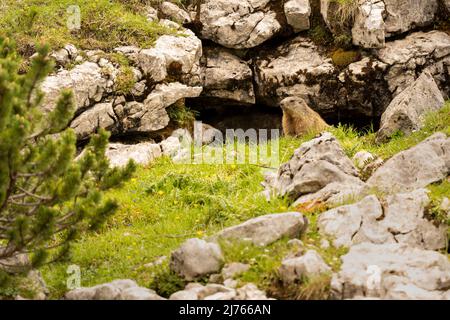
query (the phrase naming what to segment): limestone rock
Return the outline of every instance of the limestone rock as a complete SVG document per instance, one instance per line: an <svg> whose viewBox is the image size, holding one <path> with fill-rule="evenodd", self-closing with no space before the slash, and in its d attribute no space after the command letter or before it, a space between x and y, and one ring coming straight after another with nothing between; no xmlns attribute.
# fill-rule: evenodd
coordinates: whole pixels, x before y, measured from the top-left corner
<svg viewBox="0 0 450 320"><path fill-rule="evenodd" d="M299 237L306 229L307 225L307 221L301 213L295 212L288 212L290 213L272 214L258 217L247 221L239 225L230 227L223 230L214 236L213 239L224 239L238 241L248 241L258 246L264 246L272 243L284 237L295 238Z"/></svg>
<svg viewBox="0 0 450 320"><path fill-rule="evenodd" d="M250 265L241 263L231 263L224 266L221 273L223 279L231 279L238 275L243 273L249 270L250 269Z"/></svg>
<svg viewBox="0 0 450 320"><path fill-rule="evenodd" d="M153 291L145 288L139 287L135 281L126 279L128 280L115 280L111 282L92 287L75 289L66 293L64 297L68 300L160 300L164 299L160 297Z"/></svg>
<svg viewBox="0 0 450 320"><path fill-rule="evenodd" d="M371 231L372 237L371 241L379 241L379 243L394 242L393 236L385 230L381 230L373 223L383 215L383 209L378 199L374 196L368 196L356 204L339 207L328 211L321 214L318 220L318 225L320 233L324 236L333 238L333 246L338 247L344 246L347 247L351 246L357 233L364 227L368 226L374 228Z"/></svg>
<svg viewBox="0 0 450 320"><path fill-rule="evenodd" d="M194 85L200 84L199 70L200 68L200 58L202 55L202 42L189 30L181 30L179 35L163 35L156 40L154 47L147 49L141 49L134 47L119 47L114 50L125 54L134 64L142 70L143 74L156 83L161 82L169 76L179 81Z"/></svg>
<svg viewBox="0 0 450 320"><path fill-rule="evenodd" d="M181 145L180 141L177 137L171 136L161 142L160 144L163 154L163 155L167 156L172 157L176 156L180 151L181 149Z"/></svg>
<svg viewBox="0 0 450 320"><path fill-rule="evenodd" d="M270 39L282 29L282 24L278 21L276 12L270 8L270 0L207 0L202 3L201 7L200 20L203 26L201 32L202 37L213 41L225 47L237 49L246 49L255 47Z"/></svg>
<svg viewBox="0 0 450 320"><path fill-rule="evenodd" d="M101 69L97 64L90 62L85 62L68 71L63 70L53 75L48 76L41 85L41 89L45 95L44 101L42 106L42 110L47 112L53 110L63 90L68 89L72 90L74 94L76 110L80 110L89 106L95 102L99 102L105 94L112 91L114 83L108 76L103 73Z"/></svg>
<svg viewBox="0 0 450 320"><path fill-rule="evenodd" d="M21 273L26 271L31 268L31 262L27 254L23 253L17 253L12 256L7 255L6 258L5 247L0 247L0 271L5 271L9 273Z"/></svg>
<svg viewBox="0 0 450 320"><path fill-rule="evenodd" d="M176 250L171 254L170 268L175 272L187 280L193 280L196 278L219 271L223 262L223 256L220 247L214 243L209 243L203 240L198 239L190 239L185 242Z"/></svg>
<svg viewBox="0 0 450 320"><path fill-rule="evenodd" d="M439 7L439 0L383 0L386 7L387 16L385 19L385 24L386 34L388 37L394 35L405 32L418 27L423 27L432 24L435 20Z"/></svg>
<svg viewBox="0 0 450 320"><path fill-rule="evenodd" d="M133 160L138 164L146 165L148 164L157 158L162 156L161 150L159 145L153 143L147 142L132 145L128 145L119 143L110 143L105 153L110 162L110 166L115 167L121 167L126 165L129 160Z"/></svg>
<svg viewBox="0 0 450 320"><path fill-rule="evenodd" d="M99 128L105 129L113 132L116 128L118 120L114 112L112 102L106 102L104 103L99 103L93 106L93 107L82 113L72 121L70 127L75 131L78 140L84 140L89 138L93 133L97 132Z"/></svg>
<svg viewBox="0 0 450 320"><path fill-rule="evenodd" d="M165 1L159 6L159 8L163 15L177 22L183 23L187 23L191 22L191 20L189 14L185 11L175 4L171 2Z"/></svg>
<svg viewBox="0 0 450 320"><path fill-rule="evenodd" d="M122 291L119 297L119 300L164 300L163 298L159 296L152 290L146 288L140 287L130 287L130 288L123 290Z"/></svg>
<svg viewBox="0 0 450 320"><path fill-rule="evenodd" d="M310 22L311 8L309 0L289 0L284 3L284 11L288 24L293 27L295 32L299 32L304 30L308 30L310 27Z"/></svg>
<svg viewBox="0 0 450 320"><path fill-rule="evenodd" d="M204 286L197 283L191 283L186 286L184 290L176 292L170 296L169 300L267 300L266 294L260 290L253 284L248 284L238 289L229 288L222 285L214 284L208 284Z"/></svg>
<svg viewBox="0 0 450 320"><path fill-rule="evenodd" d="M281 278L285 284L294 284L296 280L301 280L305 277L312 277L317 276L321 274L330 272L331 268L326 264L322 258L316 251L312 250L308 250L305 254L299 257L294 258L290 258L283 260L281 267L279 269L279 273Z"/></svg>
<svg viewBox="0 0 450 320"><path fill-rule="evenodd" d="M356 153L352 160L354 160L353 161L358 169L360 169L364 167L367 164L374 161L376 158L376 156L369 152L365 151L361 151L357 153Z"/></svg>
<svg viewBox="0 0 450 320"><path fill-rule="evenodd" d="M368 297L386 299L444 299L450 288L450 263L446 256L434 251L429 251L411 247L405 244L378 244L363 243L350 248L350 252L342 257L342 270L334 276L332 282L332 289L336 299L351 299L357 297Z"/></svg>
<svg viewBox="0 0 450 320"><path fill-rule="evenodd" d="M270 181L266 181L265 185L267 191L276 196L288 196L296 201L295 205L302 203L320 202L325 203L338 203L346 198L360 193L364 184L358 177L358 172L351 161L346 155L334 136L327 132L316 138L303 144L295 151L293 156L290 161L281 166L276 177Z"/></svg>
<svg viewBox="0 0 450 320"><path fill-rule="evenodd" d="M315 106L314 110L318 112L327 112L334 108L334 98L325 97L321 90L324 84L333 77L335 70L331 60L325 56L320 54L319 50L309 39L299 36L294 39L274 49L263 51L257 58L255 64L255 79L257 86L257 94L263 102L269 106L278 107L283 99L289 97L294 96L303 98L309 106Z"/></svg>
<svg viewBox="0 0 450 320"><path fill-rule="evenodd" d="M178 101L188 97L198 97L201 93L202 87L190 87L177 82L172 82L167 84L158 84L142 103L138 102L127 102L119 108L115 107L115 113L120 117L121 121L122 130L126 132L153 132L164 128L168 125L170 120L166 108L174 104Z"/></svg>
<svg viewBox="0 0 450 320"><path fill-rule="evenodd" d="M205 50L203 61L204 86L203 97L224 99L243 104L255 104L255 95L253 85L253 75L251 70L247 63L227 50L219 48L209 48Z"/></svg>
<svg viewBox="0 0 450 320"><path fill-rule="evenodd" d="M425 187L432 183L440 181L448 176L450 172L450 138L447 138L445 134L441 133L437 133L413 147L397 154L383 164L367 181L367 191L374 188L386 194L391 194L409 191Z"/></svg>
<svg viewBox="0 0 450 320"><path fill-rule="evenodd" d="M414 82L423 70L427 70L432 74L441 90L446 92L447 96L450 91L446 78L449 73L447 66L449 62L450 50L450 35L440 31L432 31L428 32L416 32L404 38L386 43L386 47L377 51L376 54L379 60L389 66L385 78L389 89L394 95L398 95Z"/></svg>
<svg viewBox="0 0 450 320"><path fill-rule="evenodd" d="M333 244L337 247L344 246L349 247L355 244L366 242L378 244L391 243L404 243L414 247L430 250L444 249L446 245L446 229L444 225L436 226L425 217L426 209L431 202L425 189L419 189L409 193L400 193L386 198L384 208L376 196L372 195L365 198L356 204L338 207L321 214L318 220L319 231L322 235L333 238Z"/></svg>
<svg viewBox="0 0 450 320"><path fill-rule="evenodd" d="M379 0L365 0L360 4L355 17L355 21L352 30L352 34L353 44L366 48L381 48L385 46L385 36L386 38L385 28L386 28L383 17L385 13L385 5L383 1Z"/></svg>
<svg viewBox="0 0 450 320"><path fill-rule="evenodd" d="M251 283L249 283L238 289L237 290L237 295L235 299L233 300L269 300L266 295L265 292L257 288L257 286Z"/></svg>
<svg viewBox="0 0 450 320"><path fill-rule="evenodd" d="M397 132L402 132L407 135L422 128L425 116L430 112L436 111L443 107L445 102L442 94L432 76L427 72L423 72L417 80L401 93L397 95L387 108L381 119L381 127L377 134L377 140L382 142Z"/></svg>

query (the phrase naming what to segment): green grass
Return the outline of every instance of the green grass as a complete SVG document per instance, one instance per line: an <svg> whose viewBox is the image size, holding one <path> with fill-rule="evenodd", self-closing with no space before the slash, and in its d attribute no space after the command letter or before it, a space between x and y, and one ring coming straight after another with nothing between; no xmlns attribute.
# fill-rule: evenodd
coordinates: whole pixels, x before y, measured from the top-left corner
<svg viewBox="0 0 450 320"><path fill-rule="evenodd" d="M278 199L268 202L260 194L264 168L252 165L199 165L175 164L165 157L146 167L140 167L134 178L121 189L109 194L120 202L120 210L99 233L85 234L75 245L71 262L57 264L42 269L53 299L59 297L65 292L66 269L69 264L78 264L81 268L83 286L89 286L110 281L119 278L130 278L145 286L153 288L166 297L186 284L169 270L167 259L160 265L151 267L145 266L162 256L167 256L186 239L194 237L204 238L223 228L260 215L295 210L288 199ZM226 262L242 262L251 264L251 269L238 277L240 283L253 282L276 297L305 298L327 297L330 277L323 276L316 279L306 279L296 288L283 288L278 281L277 270L286 254L297 250L287 245L287 238L265 248L261 248L237 243L231 246L223 246ZM350 156L363 149L370 151L386 159L399 152L413 146L437 131L442 131L450 135L450 103L441 112L428 116L424 129L407 137L398 136L388 143L376 145L374 132L363 134L351 128L342 126L330 129L340 141L346 153ZM341 255L345 254L346 250L332 247L325 249L320 248L320 238L316 225L316 218L326 208L316 208L312 211L305 213L310 222L308 232L302 239L307 249L316 249L334 270L339 269ZM309 136L301 138L280 138L280 162L286 162L301 143L313 137ZM430 186L433 203L437 204L445 196L450 197L450 182L446 181ZM435 216L442 213L431 211Z"/></svg>
<svg viewBox="0 0 450 320"><path fill-rule="evenodd" d="M17 42L18 48L23 55L28 56L34 53L35 44L46 43L53 49L63 47L66 43L71 43L83 49L102 49L108 51L116 47L126 45L134 45L142 47L150 47L161 34L175 34L175 30L164 27L155 22L148 22L142 14L144 10L132 10L132 7L137 8L139 1L79 0L26 0L22 1L12 0L2 0L3 9L0 18L0 36L9 36ZM81 28L77 30L69 30L67 22L71 14L67 12L68 6L78 5L81 10Z"/></svg>

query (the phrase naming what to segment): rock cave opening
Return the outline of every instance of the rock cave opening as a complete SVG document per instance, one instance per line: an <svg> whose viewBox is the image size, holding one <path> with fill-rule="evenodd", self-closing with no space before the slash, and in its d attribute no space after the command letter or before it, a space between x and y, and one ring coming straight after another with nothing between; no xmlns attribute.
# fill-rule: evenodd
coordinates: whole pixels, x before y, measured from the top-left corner
<svg viewBox="0 0 450 320"><path fill-rule="evenodd" d="M274 129L278 129L282 134L282 123L283 113L281 107L273 107L258 103L254 105L242 105L230 102L225 104L223 101L215 101L215 99L199 98L186 99L186 106L196 114L196 120L212 126L224 133L228 129L243 129L244 131L250 129L265 129L269 130ZM377 116L372 117L353 114L345 110L339 111L328 114L321 114L322 117L329 125L336 126L340 124L352 127L362 132L370 130L378 130L381 117Z"/></svg>

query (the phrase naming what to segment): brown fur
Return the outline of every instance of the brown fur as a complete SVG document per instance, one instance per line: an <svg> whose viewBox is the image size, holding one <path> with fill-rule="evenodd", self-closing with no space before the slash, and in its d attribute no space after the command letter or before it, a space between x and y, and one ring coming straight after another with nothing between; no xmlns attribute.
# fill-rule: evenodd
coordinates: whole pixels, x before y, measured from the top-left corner
<svg viewBox="0 0 450 320"><path fill-rule="evenodd" d="M328 124L324 121L318 113L311 109L303 99L299 97L291 97L284 99L281 103L281 107L283 111L283 118L282 123L283 131L285 136L302 136L311 133L318 133L328 128Z"/></svg>

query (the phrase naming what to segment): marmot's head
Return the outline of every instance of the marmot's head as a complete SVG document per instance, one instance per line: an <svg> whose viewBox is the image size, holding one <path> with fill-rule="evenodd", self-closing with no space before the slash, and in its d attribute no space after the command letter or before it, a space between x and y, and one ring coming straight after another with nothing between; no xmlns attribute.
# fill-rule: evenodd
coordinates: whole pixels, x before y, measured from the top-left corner
<svg viewBox="0 0 450 320"><path fill-rule="evenodd" d="M298 97L289 97L282 100L280 105L282 110L286 113L292 115L306 115L310 113L310 109L307 104L302 98Z"/></svg>

